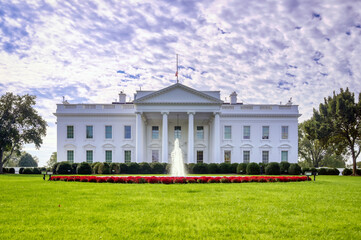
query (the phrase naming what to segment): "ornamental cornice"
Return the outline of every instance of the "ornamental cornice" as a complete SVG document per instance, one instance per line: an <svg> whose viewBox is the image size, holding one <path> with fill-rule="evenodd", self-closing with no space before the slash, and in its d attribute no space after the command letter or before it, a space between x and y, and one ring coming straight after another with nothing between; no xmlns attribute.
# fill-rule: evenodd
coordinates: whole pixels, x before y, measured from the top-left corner
<svg viewBox="0 0 361 240"><path fill-rule="evenodd" d="M282 118L297 118L301 116L301 114L276 114L278 113L272 114L235 114L222 114L221 112L221 117L246 117L263 118Z"/></svg>

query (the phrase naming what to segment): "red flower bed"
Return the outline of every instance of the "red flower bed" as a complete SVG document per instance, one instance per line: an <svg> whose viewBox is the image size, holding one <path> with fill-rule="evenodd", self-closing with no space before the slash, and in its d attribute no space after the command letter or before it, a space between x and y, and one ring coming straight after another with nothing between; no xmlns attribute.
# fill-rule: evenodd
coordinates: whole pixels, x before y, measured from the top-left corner
<svg viewBox="0 0 361 240"><path fill-rule="evenodd" d="M110 177L98 176L53 176L49 180L56 181L69 181L86 182L109 183L157 183L170 184L177 183L175 184L198 183L236 183L259 182L287 182L306 181L310 181L312 178L305 176L233 176L229 177L225 176L221 177L210 177L206 176L194 177L172 177L164 176L160 177L154 176L114 176Z"/></svg>

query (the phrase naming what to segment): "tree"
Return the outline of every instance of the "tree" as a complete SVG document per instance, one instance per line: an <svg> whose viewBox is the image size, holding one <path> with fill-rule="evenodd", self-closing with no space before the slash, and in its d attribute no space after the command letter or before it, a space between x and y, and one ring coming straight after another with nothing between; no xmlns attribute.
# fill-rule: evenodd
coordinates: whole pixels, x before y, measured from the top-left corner
<svg viewBox="0 0 361 240"><path fill-rule="evenodd" d="M21 96L10 93L0 96L0 173L3 173L3 164L7 162L11 157L13 153L19 153L22 145L25 144L34 143L36 148L40 147L42 143L42 139L46 134L46 130L47 124L33 107L36 97L28 94ZM4 156L4 152L8 152L8 156Z"/></svg>
<svg viewBox="0 0 361 240"><path fill-rule="evenodd" d="M319 104L319 110L314 109L312 119L311 117L310 124L305 125L305 129L311 139L317 139L323 147L330 146L335 149L337 154L341 154L345 152L349 153L351 155L353 163L353 175L356 175L356 162L361 150L361 94L360 92L358 102L355 101L354 93L351 93L348 88L344 91L341 87L339 94L333 93L332 97L325 98L323 103Z"/></svg>
<svg viewBox="0 0 361 240"><path fill-rule="evenodd" d="M52 168L53 167L56 162L57 164L57 152L53 152L50 158L47 163L47 166L48 168Z"/></svg>
<svg viewBox="0 0 361 240"><path fill-rule="evenodd" d="M345 157L345 153L341 154L336 154L334 150L331 146L323 146L319 140L311 138L309 134L305 130L306 126L312 123L311 119L299 124L299 132L298 136L299 138L299 155L301 160L304 160L300 164L305 167L345 167L345 162L348 160Z"/></svg>
<svg viewBox="0 0 361 240"><path fill-rule="evenodd" d="M18 166L21 167L37 167L38 165L38 164L35 160L31 154L27 153L26 153L22 155L19 162Z"/></svg>

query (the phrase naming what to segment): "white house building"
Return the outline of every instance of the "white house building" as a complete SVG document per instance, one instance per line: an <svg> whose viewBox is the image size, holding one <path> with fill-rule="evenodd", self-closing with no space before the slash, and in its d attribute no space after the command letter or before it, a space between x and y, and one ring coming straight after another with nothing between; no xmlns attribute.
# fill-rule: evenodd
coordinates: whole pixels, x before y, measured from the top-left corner
<svg viewBox="0 0 361 240"><path fill-rule="evenodd" d="M111 104L70 104L66 102L57 105L55 116L57 117L57 152L59 161L80 162L165 162L169 162L175 139L178 137L183 154L183 158L186 163L215 163L228 162L232 163L251 162L276 162L287 161L296 164L298 156L298 107L290 102L285 105L247 104L238 103L236 91L230 95L230 103L221 102L219 91L199 91L178 83L157 91L137 91L132 102L126 102L126 96L123 92L119 94L119 101Z"/></svg>

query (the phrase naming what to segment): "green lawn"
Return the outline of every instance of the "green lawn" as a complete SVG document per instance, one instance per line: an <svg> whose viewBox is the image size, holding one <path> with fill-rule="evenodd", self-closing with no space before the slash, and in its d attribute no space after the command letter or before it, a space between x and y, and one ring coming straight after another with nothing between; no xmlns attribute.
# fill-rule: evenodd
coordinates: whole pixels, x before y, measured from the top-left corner
<svg viewBox="0 0 361 240"><path fill-rule="evenodd" d="M56 182L43 181L41 175L1 175L0 180L0 239L361 239L361 177L318 176L315 182L261 183L215 184L174 184L170 185L158 184L116 184L106 183Z"/></svg>

